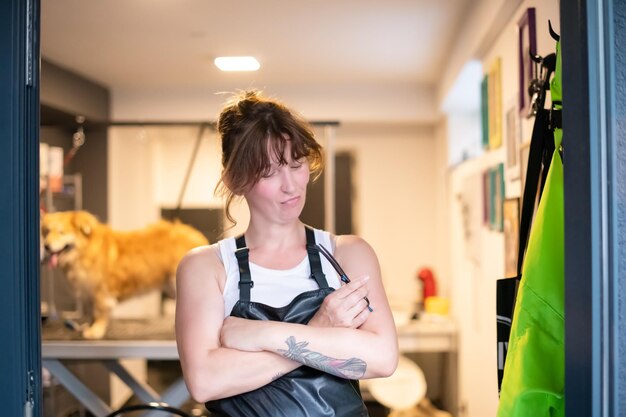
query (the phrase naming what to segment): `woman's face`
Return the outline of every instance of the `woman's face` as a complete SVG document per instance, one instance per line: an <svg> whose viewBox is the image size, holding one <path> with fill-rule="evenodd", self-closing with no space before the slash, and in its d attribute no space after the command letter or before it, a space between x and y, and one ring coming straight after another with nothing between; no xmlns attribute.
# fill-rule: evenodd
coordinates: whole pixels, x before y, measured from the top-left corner
<svg viewBox="0 0 626 417"><path fill-rule="evenodd" d="M307 186L310 177L309 164L306 158L294 161L291 157L290 141L288 141L285 148L285 159L288 164L280 165L273 157L272 166L269 173L261 179L244 195L250 208L252 217L262 217L268 220L282 223L298 219L304 206Z"/></svg>

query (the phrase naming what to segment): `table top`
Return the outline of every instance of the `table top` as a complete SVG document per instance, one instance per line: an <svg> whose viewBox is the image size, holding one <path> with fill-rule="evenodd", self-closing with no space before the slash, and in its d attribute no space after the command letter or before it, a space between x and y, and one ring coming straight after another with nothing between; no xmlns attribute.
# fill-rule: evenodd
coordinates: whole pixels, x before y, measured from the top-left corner
<svg viewBox="0 0 626 417"><path fill-rule="evenodd" d="M174 321L174 316L161 316L163 317L145 318L140 318L112 319L107 330L104 339L109 341L152 340L175 340ZM47 341L85 341L80 332L67 328L61 318L57 320L47 320L42 326L42 340Z"/></svg>
<svg viewBox="0 0 626 417"><path fill-rule="evenodd" d="M173 318L142 319L117 319L112 321L105 338L100 340L83 340L79 333L68 329L61 322L47 323L42 326L42 359L100 359L143 358L151 360L178 360L178 353L174 336L174 327ZM452 321L443 319L435 321L413 320L397 328L400 352L444 352L456 350L456 327Z"/></svg>
<svg viewBox="0 0 626 417"><path fill-rule="evenodd" d="M42 325L42 359L54 358L61 359L107 359L130 358L162 359L177 360L178 354L175 341L174 326L174 318L170 316L141 319L112 319L104 339L98 340L84 340L79 332L71 330L65 326L62 320L48 321Z"/></svg>

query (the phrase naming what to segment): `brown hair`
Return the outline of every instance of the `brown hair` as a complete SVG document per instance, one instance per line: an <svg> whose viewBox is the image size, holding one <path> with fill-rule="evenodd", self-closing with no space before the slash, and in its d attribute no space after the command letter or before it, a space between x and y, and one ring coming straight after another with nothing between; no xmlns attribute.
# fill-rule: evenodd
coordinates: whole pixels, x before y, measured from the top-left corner
<svg viewBox="0 0 626 417"><path fill-rule="evenodd" d="M292 112L280 102L262 97L258 91L245 91L230 100L223 109L218 119L217 128L222 140L222 175L215 190L226 197L225 209L227 217L233 224L237 224L230 212L230 206L236 195L242 195L256 184L271 169L272 155L279 164L286 164L284 151L288 140L291 144L291 159L307 158L314 180L318 177L322 169L323 161L321 146L315 139L310 125L300 116Z"/></svg>

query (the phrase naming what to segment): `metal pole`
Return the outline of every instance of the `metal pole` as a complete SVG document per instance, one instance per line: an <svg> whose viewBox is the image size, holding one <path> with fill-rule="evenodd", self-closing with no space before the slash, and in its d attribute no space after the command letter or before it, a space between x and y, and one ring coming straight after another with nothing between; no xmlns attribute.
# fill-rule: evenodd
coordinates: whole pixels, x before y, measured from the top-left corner
<svg viewBox="0 0 626 417"><path fill-rule="evenodd" d="M335 234L335 127L332 125L324 125L324 135L326 139L326 155L324 180L325 222L325 230L331 233Z"/></svg>

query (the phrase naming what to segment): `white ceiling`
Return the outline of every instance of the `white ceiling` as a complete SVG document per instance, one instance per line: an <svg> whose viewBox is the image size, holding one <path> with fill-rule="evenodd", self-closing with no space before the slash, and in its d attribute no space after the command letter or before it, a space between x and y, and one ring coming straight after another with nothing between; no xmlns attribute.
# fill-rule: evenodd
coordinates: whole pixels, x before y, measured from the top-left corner
<svg viewBox="0 0 626 417"><path fill-rule="evenodd" d="M276 86L367 85L371 87L436 85L461 22L471 0L308 0L237 0L225 1L195 0L42 0L41 49L44 58L115 90L165 88L200 88L223 89ZM255 55L262 64L257 73L222 73L213 66L213 58L221 55Z"/></svg>

